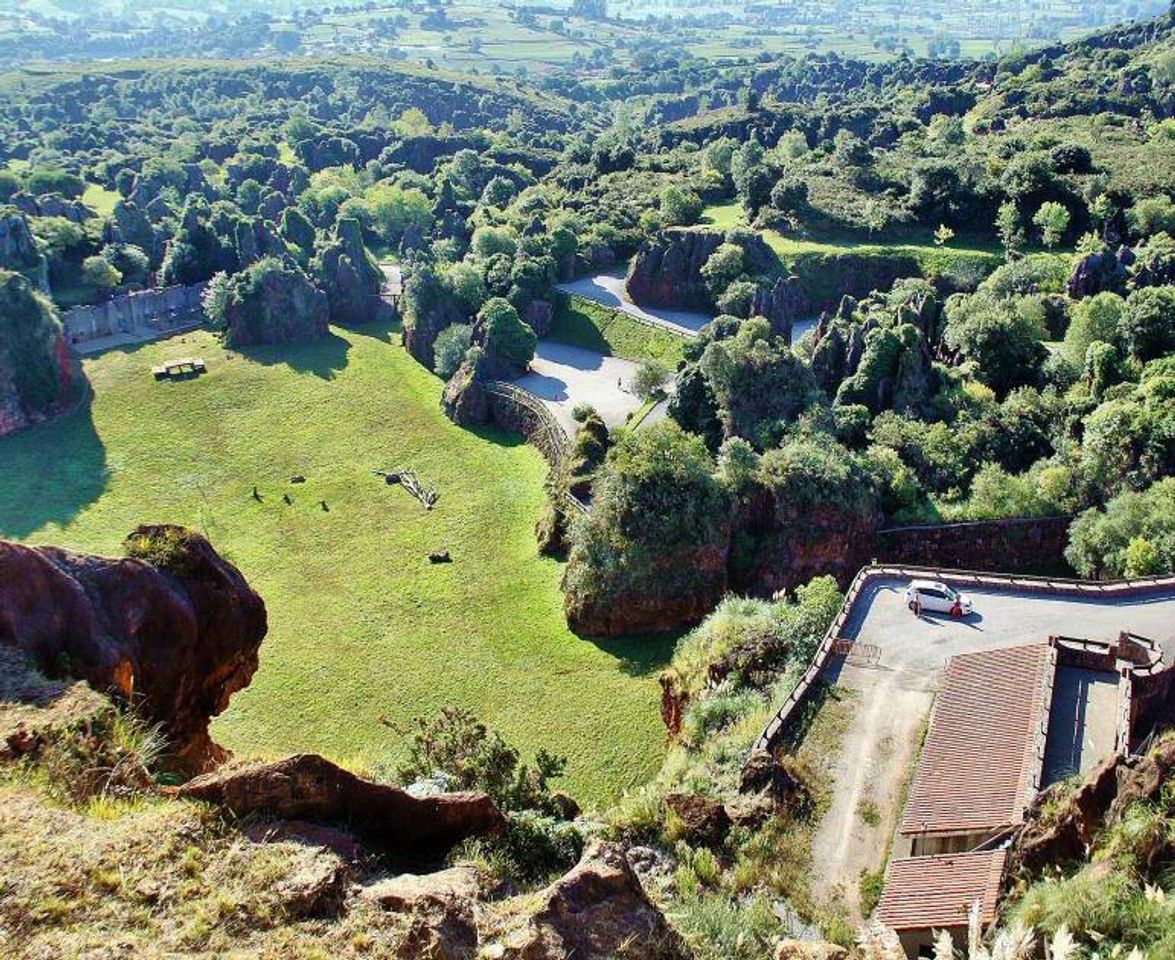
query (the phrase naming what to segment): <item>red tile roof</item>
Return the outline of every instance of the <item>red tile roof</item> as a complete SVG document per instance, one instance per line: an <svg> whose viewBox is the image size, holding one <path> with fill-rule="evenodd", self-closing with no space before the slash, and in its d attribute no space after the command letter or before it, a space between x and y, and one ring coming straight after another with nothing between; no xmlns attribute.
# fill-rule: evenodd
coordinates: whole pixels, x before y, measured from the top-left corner
<svg viewBox="0 0 1175 960"><path fill-rule="evenodd" d="M993 831L1018 824L1038 787L1055 664L1055 651L1045 643L957 656L949 661L900 827L901 834L963 834Z"/></svg>
<svg viewBox="0 0 1175 960"><path fill-rule="evenodd" d="M972 905L979 899L981 922L986 926L994 920L1005 864L1005 851L998 851L897 859L891 862L876 916L881 923L897 931L913 929L948 929L966 925Z"/></svg>

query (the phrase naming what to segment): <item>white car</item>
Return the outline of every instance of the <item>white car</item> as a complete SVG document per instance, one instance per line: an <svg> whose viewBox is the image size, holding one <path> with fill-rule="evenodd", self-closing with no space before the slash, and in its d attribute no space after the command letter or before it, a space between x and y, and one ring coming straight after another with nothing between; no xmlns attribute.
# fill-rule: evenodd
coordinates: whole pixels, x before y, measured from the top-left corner
<svg viewBox="0 0 1175 960"><path fill-rule="evenodd" d="M954 617L968 616L973 610L971 599L941 582L925 580L913 580L906 590L906 599L909 609L916 612L933 612L949 614Z"/></svg>

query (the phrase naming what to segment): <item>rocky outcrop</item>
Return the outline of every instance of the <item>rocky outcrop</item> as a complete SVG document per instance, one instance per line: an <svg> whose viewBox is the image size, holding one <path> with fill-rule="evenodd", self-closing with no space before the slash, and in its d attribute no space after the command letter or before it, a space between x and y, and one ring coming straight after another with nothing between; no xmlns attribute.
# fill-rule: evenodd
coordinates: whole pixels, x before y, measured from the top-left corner
<svg viewBox="0 0 1175 960"><path fill-rule="evenodd" d="M700 270L728 236L722 232L696 228L671 228L645 242L633 260L625 283L628 294L637 304L695 310L709 310L713 306L710 293ZM772 271L777 264L774 255L758 235L739 234L739 242L744 250L747 272L753 275Z"/></svg>
<svg viewBox="0 0 1175 960"><path fill-rule="evenodd" d="M466 361L457 371L445 386L441 399L442 408L449 419L462 426L471 426L485 424L489 417L489 401L483 382L478 373L478 365L474 362Z"/></svg>
<svg viewBox="0 0 1175 960"><path fill-rule="evenodd" d="M554 322L554 307L548 300L537 299L532 301L527 308L524 321L540 339L544 337L550 332Z"/></svg>
<svg viewBox="0 0 1175 960"><path fill-rule="evenodd" d="M0 270L9 270L22 274L40 291L49 292L47 260L39 250L33 237L25 214L14 207L0 207Z"/></svg>
<svg viewBox="0 0 1175 960"><path fill-rule="evenodd" d="M376 319L386 306L380 298L383 274L371 258L364 245L359 221L351 217L338 220L335 239L320 252L312 266L317 285L326 293L331 319L340 323L364 323Z"/></svg>
<svg viewBox="0 0 1175 960"><path fill-rule="evenodd" d="M744 506L735 524L735 534L745 545L742 563L731 571L731 588L758 596L771 596L778 592L792 590L821 574L831 574L842 584L849 582L858 570L869 561L880 514L854 512L829 501L796 511L788 495L760 489Z"/></svg>
<svg viewBox="0 0 1175 960"><path fill-rule="evenodd" d="M721 846L731 826L731 819L722 804L696 793L670 793L665 796L666 807L675 815L681 825L682 836L693 846L701 845L716 848Z"/></svg>
<svg viewBox="0 0 1175 960"><path fill-rule="evenodd" d="M516 926L502 938L501 943L490 948L499 960L609 960L624 956L649 960L670 960L688 955L677 934L671 929L662 913L648 898L620 846L596 840L587 849L577 867L533 897L520 898L535 905L515 921Z"/></svg>
<svg viewBox="0 0 1175 960"><path fill-rule="evenodd" d="M720 543L695 551L687 549L650 559L652 566L641 582L661 582L660 590L649 590L639 584L632 590L619 583L612 589L577 590L569 588L583 564L574 552L564 575L564 613L569 626L578 634L596 637L616 637L660 633L699 623L718 603L727 591L728 542L724 536Z"/></svg>
<svg viewBox="0 0 1175 960"><path fill-rule="evenodd" d="M203 536L177 526L139 527L127 541L134 557L115 559L79 554L53 547L34 548L0 540L0 644L21 648L43 670L68 673L86 680L95 689L131 702L146 720L163 725L177 767L196 770L226 756L208 737L209 720L227 707L231 695L249 683L258 665L258 650L267 628L265 605L236 568L220 557Z"/></svg>
<svg viewBox="0 0 1175 960"><path fill-rule="evenodd" d="M1085 860L1099 831L1120 821L1133 804L1155 800L1175 770L1175 738L1160 739L1148 754L1140 758L1129 758L1121 754L1111 756L1095 767L1081 784L1068 792L1064 783L1038 795L1026 817L1026 822L1009 851L1009 877L1029 879L1046 870L1062 869Z"/></svg>
<svg viewBox="0 0 1175 960"><path fill-rule="evenodd" d="M213 803L241 816L258 813L284 819L346 823L367 845L425 862L439 861L455 844L470 837L496 834L507 826L504 816L485 793L455 793L419 798L399 788L358 777L320 756L304 753L275 762L220 769L188 782L176 791L179 796Z"/></svg>
<svg viewBox="0 0 1175 960"><path fill-rule="evenodd" d="M778 277L771 287L758 286L750 303L750 316L762 316L770 321L773 334L784 338L788 343L792 343L792 329L794 321L811 313L811 303L798 278L793 276L786 278Z"/></svg>
<svg viewBox="0 0 1175 960"><path fill-rule="evenodd" d="M224 324L225 345L236 348L252 345L310 341L327 335L329 314L326 295L314 286L298 268L274 258L266 258L230 278L231 292L225 307Z"/></svg>
<svg viewBox="0 0 1175 960"><path fill-rule="evenodd" d="M1133 254L1127 247L1122 247L1116 253L1109 249L1092 252L1078 259L1067 282L1067 289L1070 299L1079 300L1107 291L1121 292L1125 287L1128 276L1128 269L1134 258Z"/></svg>
<svg viewBox="0 0 1175 960"><path fill-rule="evenodd" d="M0 436L28 426L58 412L73 394L74 365L66 345L61 322L55 306L22 274L0 270Z"/></svg>

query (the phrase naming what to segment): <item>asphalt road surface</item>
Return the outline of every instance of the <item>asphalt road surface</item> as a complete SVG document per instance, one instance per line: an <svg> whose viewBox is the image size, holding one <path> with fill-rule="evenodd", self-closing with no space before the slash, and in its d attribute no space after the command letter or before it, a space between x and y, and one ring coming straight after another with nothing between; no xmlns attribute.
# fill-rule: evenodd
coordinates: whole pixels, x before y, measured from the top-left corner
<svg viewBox="0 0 1175 960"><path fill-rule="evenodd" d="M624 424L628 415L641 407L641 400L631 392L630 384L637 368L634 362L559 343L539 340L528 374L515 381L515 385L540 398L552 412L568 434L573 437L578 427L571 414L576 404L585 403L594 407L610 428Z"/></svg>
<svg viewBox="0 0 1175 960"><path fill-rule="evenodd" d="M847 661L833 661L825 678L855 691L855 712L831 766L836 783L830 808L816 830L812 860L821 867L813 876L814 891L825 896L840 895L856 920L861 870L879 870L899 816L903 792L946 660L958 654L1044 642L1052 635L1109 641L1126 629L1161 642L1167 663L1175 659L1175 594L1114 602L1043 597L1023 591L989 589L966 591L974 603L974 614L959 621L936 613L917 617L905 606L905 580L873 582L860 596L844 629L845 639L855 639L858 652ZM1066 716L1073 724L1069 757L1056 760L1087 768L1106 745L1106 703L1112 704L1104 684L1086 683L1076 674L1061 679L1059 724Z"/></svg>

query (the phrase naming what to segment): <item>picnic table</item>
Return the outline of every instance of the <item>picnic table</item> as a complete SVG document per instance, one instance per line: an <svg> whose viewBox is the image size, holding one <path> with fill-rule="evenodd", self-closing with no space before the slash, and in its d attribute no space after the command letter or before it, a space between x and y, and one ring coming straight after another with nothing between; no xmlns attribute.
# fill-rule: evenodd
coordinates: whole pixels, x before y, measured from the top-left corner
<svg viewBox="0 0 1175 960"><path fill-rule="evenodd" d="M157 381L168 379L186 378L206 372L206 364L202 358L183 358L169 361L152 368L152 373Z"/></svg>

